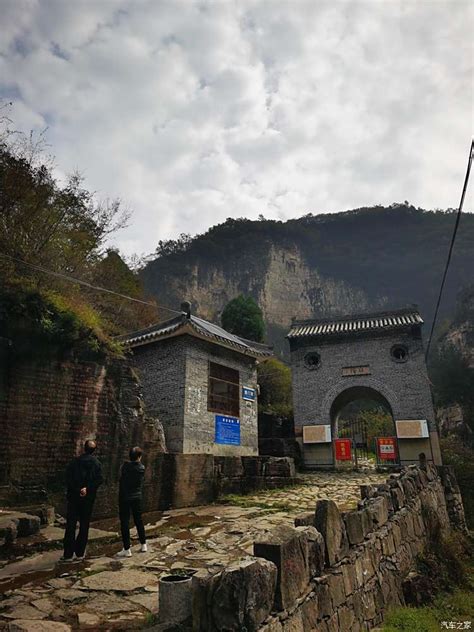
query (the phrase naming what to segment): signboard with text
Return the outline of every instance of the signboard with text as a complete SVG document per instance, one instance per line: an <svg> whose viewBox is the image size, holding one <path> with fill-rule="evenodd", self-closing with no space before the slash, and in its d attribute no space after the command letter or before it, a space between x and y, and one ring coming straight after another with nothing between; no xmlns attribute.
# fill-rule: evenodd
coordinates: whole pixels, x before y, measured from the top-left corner
<svg viewBox="0 0 474 632"><path fill-rule="evenodd" d="M343 367L342 370L342 376L349 376L366 375L370 375L371 371L370 372L370 368L367 364L363 366L359 366Z"/></svg>
<svg viewBox="0 0 474 632"><path fill-rule="evenodd" d="M351 439L335 439L334 443L335 445L335 452L336 460L341 461L352 460L352 443Z"/></svg>
<svg viewBox="0 0 474 632"><path fill-rule="evenodd" d="M396 437L384 437L382 438L377 438L377 447L378 455L380 460L397 460Z"/></svg>
<svg viewBox="0 0 474 632"><path fill-rule="evenodd" d="M256 397L256 389L244 386L242 388L242 398L247 401L255 401Z"/></svg>
<svg viewBox="0 0 474 632"><path fill-rule="evenodd" d="M220 415L215 415L215 443L223 445L240 445L240 420L235 417Z"/></svg>

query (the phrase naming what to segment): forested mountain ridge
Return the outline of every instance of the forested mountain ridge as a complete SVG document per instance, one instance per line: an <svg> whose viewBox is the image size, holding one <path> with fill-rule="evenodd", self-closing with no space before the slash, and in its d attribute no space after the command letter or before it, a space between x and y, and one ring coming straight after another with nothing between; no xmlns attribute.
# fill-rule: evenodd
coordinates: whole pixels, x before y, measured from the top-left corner
<svg viewBox="0 0 474 632"><path fill-rule="evenodd" d="M156 297L161 303L175 308L184 298L191 301L197 314L218 322L223 306L239 293L252 295L262 308L269 330L269 342L277 342L293 317L303 318L398 307L414 303L418 304L426 321L431 320L455 219L454 211L426 211L404 203L315 216L311 214L289 221L231 219L194 238L184 235L179 239L160 243L154 260L148 262L141 273L146 292ZM442 317L452 317L457 293L474 281L474 215L465 214L461 220L442 307Z"/></svg>

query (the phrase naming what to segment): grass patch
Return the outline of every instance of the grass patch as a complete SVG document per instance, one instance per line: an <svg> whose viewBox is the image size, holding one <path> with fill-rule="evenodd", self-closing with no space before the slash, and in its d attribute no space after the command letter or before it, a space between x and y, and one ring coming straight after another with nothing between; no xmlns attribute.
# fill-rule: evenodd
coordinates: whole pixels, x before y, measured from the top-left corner
<svg viewBox="0 0 474 632"><path fill-rule="evenodd" d="M145 617L143 627L142 629L146 629L154 626L158 624L159 621L158 614L148 613Z"/></svg>
<svg viewBox="0 0 474 632"><path fill-rule="evenodd" d="M474 561L467 550L461 551L459 542L448 540L447 570L442 578L446 582L445 586L452 586L452 590L440 592L429 606L419 607L398 607L390 609L387 614L382 628L383 632L440 632L442 622L454 622L458 624L466 622L474 622ZM462 558L456 562L464 567L461 573L458 567L449 570L456 550ZM459 582L462 587L456 587L455 582Z"/></svg>
<svg viewBox="0 0 474 632"><path fill-rule="evenodd" d="M251 497L229 494L218 499L217 503L221 504L237 506L245 508L258 508L270 511L288 511L294 509L294 506L287 502L274 502L263 500L257 500Z"/></svg>

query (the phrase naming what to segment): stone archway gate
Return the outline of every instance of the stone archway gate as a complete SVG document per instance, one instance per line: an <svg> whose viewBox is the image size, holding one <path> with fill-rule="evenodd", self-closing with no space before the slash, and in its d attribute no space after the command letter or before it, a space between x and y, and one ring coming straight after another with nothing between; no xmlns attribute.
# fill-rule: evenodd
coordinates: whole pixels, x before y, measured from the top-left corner
<svg viewBox="0 0 474 632"><path fill-rule="evenodd" d="M440 465L441 460L432 399L425 362L421 331L423 320L417 309L411 308L397 311L345 316L341 318L293 322L287 337L290 343L296 437L301 446L304 464L308 468L329 468L335 465L333 449L334 419L334 403L347 393L365 390L373 392L388 404L394 418L401 465L418 462L420 453L428 460Z"/></svg>

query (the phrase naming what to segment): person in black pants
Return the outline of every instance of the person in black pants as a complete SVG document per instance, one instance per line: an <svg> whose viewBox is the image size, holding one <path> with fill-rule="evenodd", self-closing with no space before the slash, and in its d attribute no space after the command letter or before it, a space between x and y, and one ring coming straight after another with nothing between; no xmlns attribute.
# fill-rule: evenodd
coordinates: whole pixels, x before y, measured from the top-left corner
<svg viewBox="0 0 474 632"><path fill-rule="evenodd" d="M142 457L142 452L141 448L137 446L130 449L129 456L131 461L123 463L120 476L119 493L119 512L123 545L123 549L117 554L117 557L131 557L132 553L130 547L130 530L129 525L130 513L132 513L141 546L140 551L147 552L147 548L145 532L141 514L142 492L142 486L144 478L145 468L141 461Z"/></svg>
<svg viewBox="0 0 474 632"><path fill-rule="evenodd" d="M96 449L96 443L91 440L87 440L84 445L84 453L70 462L66 468L67 500L66 527L63 545L64 551L61 561L65 562L84 559L88 538L90 520L97 491L103 480L100 461L92 455ZM76 525L79 520L79 531L76 538Z"/></svg>

